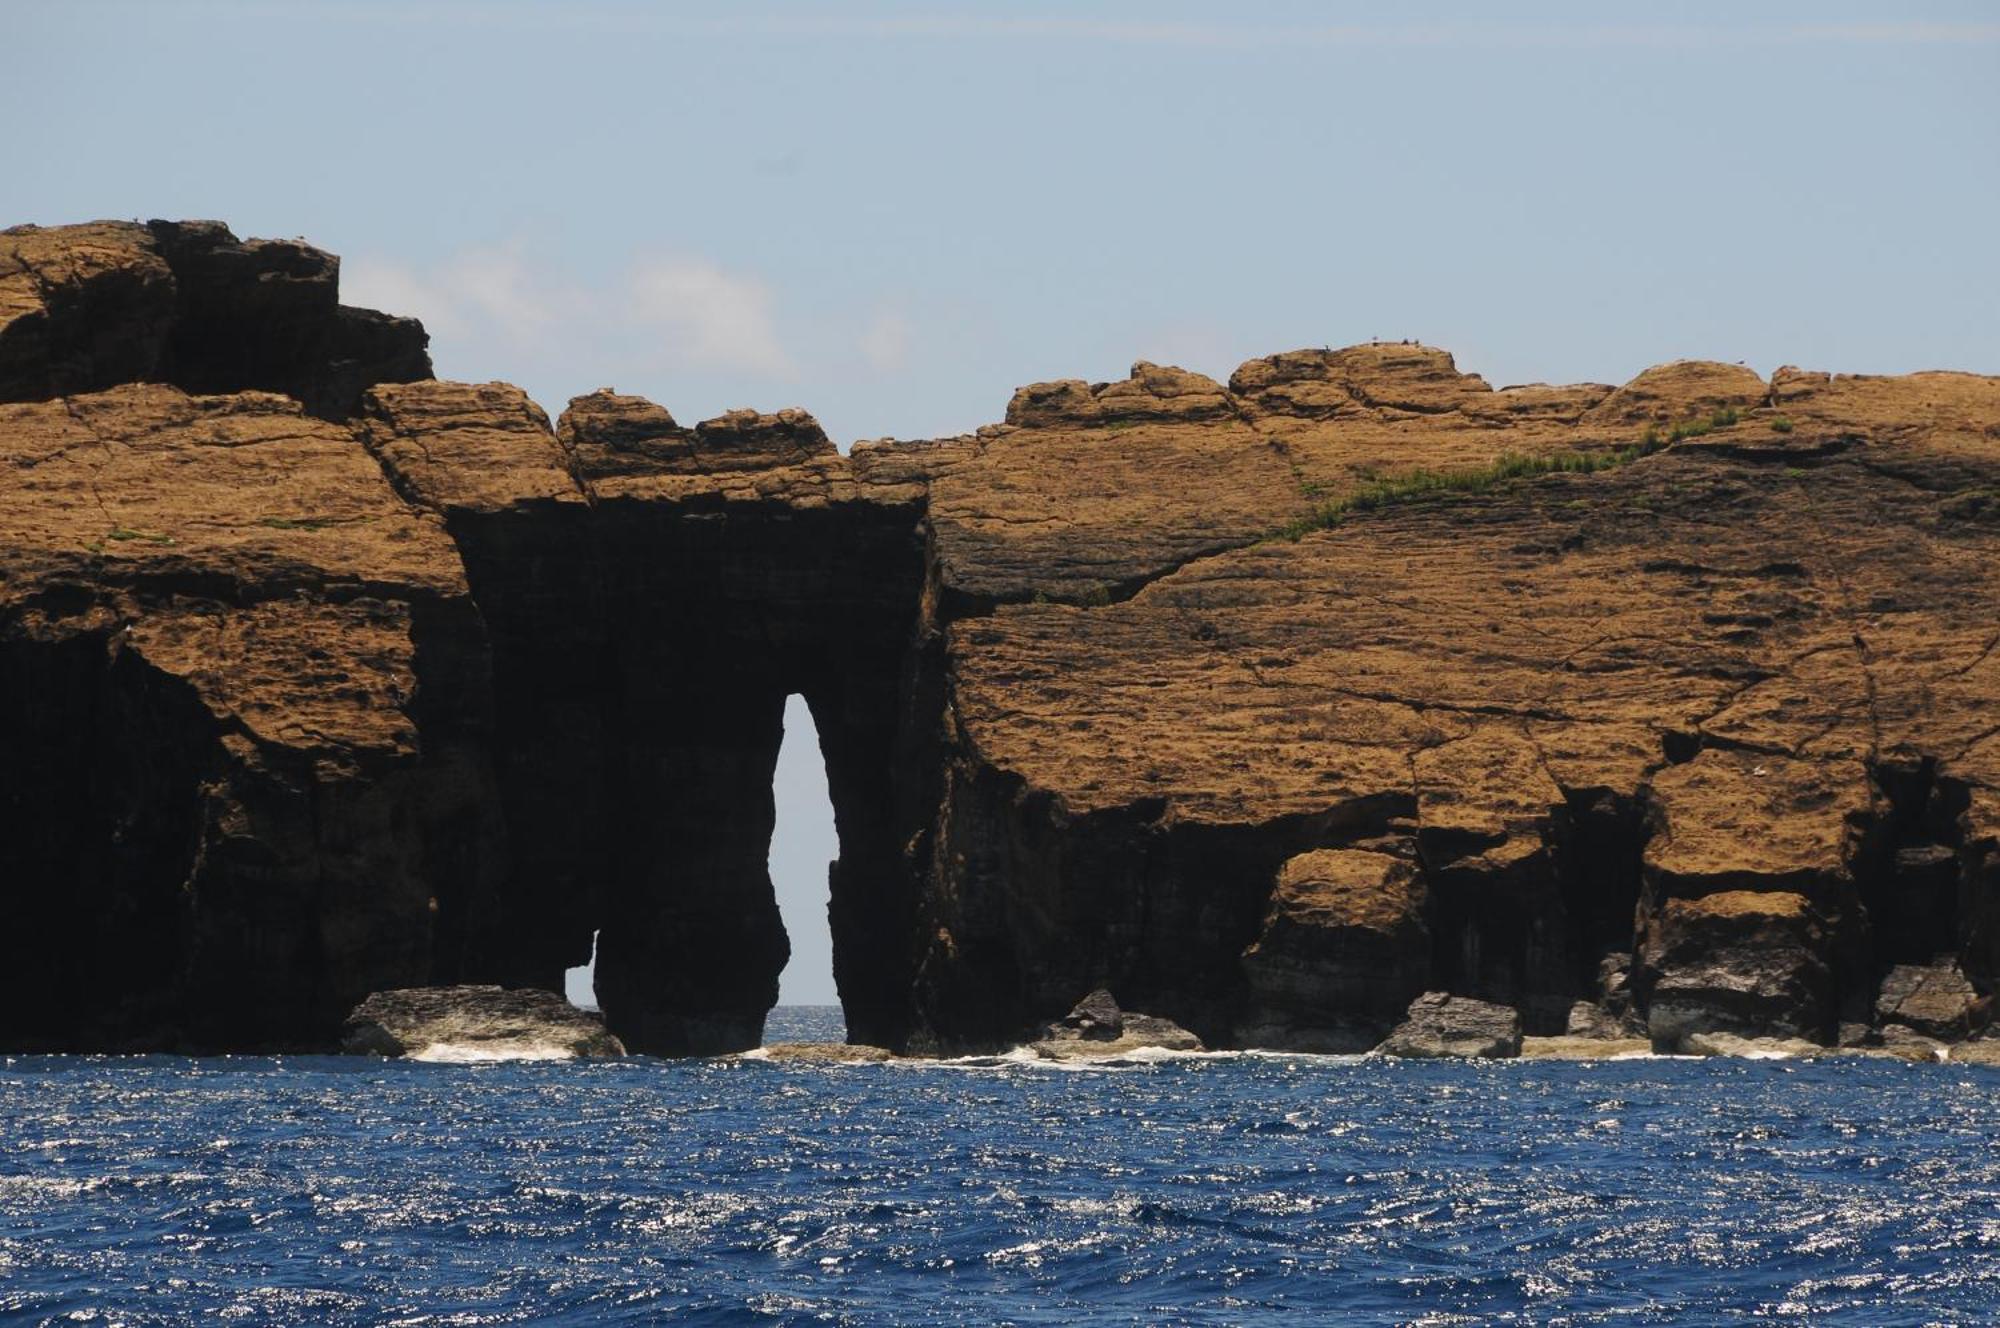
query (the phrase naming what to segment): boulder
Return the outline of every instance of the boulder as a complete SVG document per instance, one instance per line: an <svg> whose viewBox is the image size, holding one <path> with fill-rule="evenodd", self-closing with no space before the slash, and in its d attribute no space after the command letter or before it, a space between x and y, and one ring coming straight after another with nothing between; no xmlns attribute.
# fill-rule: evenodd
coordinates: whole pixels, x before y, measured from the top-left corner
<svg viewBox="0 0 2000 1328"><path fill-rule="evenodd" d="M1045 1036L1059 1040L1070 1034L1085 1040L1100 1041L1115 1040L1123 1034L1124 1015L1109 991L1099 988L1082 998L1073 1009L1046 1032Z"/></svg>
<svg viewBox="0 0 2000 1328"><path fill-rule="evenodd" d="M1110 992L1098 988L1085 997L1063 1018L1043 1027L1030 1046L1043 1059L1070 1060L1121 1056L1144 1049L1199 1051L1206 1050L1199 1037L1167 1018L1120 1010Z"/></svg>
<svg viewBox="0 0 2000 1328"><path fill-rule="evenodd" d="M1643 1027L1632 1017L1615 1014L1601 1005L1580 1000L1572 1006L1567 1019L1564 1036L1573 1039L1625 1039L1643 1036Z"/></svg>
<svg viewBox="0 0 2000 1328"><path fill-rule="evenodd" d="M1891 1025L1883 1027L1877 1048L1881 1053L1903 1059L1921 1062L1941 1061L1947 1059L1949 1049L1945 1042L1900 1025Z"/></svg>
<svg viewBox="0 0 2000 1328"><path fill-rule="evenodd" d="M1991 1020L1991 999L1981 995L1954 962L1931 965L1896 965L1883 979L1875 1004L1875 1018L1885 1029L1898 1025L1935 1039L1960 1040L1983 1030Z"/></svg>
<svg viewBox="0 0 2000 1328"><path fill-rule="evenodd" d="M1424 993L1411 1003L1405 1020L1381 1045L1378 1051L1392 1056L1421 1058L1505 1058L1520 1055L1523 1039L1520 1013L1511 1007L1440 992Z"/></svg>
<svg viewBox="0 0 2000 1328"><path fill-rule="evenodd" d="M347 1053L444 1059L543 1059L623 1056L626 1048L605 1027L600 1016L569 1004L561 995L537 989L508 990L498 986L466 985L401 989L374 993L356 1007L344 1026L341 1045Z"/></svg>

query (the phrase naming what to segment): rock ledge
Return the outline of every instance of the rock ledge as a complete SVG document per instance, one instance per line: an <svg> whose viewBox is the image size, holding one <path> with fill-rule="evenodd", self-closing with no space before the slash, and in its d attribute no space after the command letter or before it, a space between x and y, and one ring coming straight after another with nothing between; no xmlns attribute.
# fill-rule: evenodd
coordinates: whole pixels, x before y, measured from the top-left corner
<svg viewBox="0 0 2000 1328"><path fill-rule="evenodd" d="M497 986L469 985L402 989L373 993L350 1014L342 1035L342 1049L347 1053L446 1059L542 1059L624 1056L625 1048L596 1014L577 1008L555 993L537 990L508 990Z"/></svg>

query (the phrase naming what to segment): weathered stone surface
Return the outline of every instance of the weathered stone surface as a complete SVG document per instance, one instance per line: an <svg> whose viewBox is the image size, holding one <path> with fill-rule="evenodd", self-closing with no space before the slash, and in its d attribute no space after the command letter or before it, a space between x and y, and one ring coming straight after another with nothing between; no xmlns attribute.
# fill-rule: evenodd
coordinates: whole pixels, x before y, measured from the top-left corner
<svg viewBox="0 0 2000 1328"><path fill-rule="evenodd" d="M819 1042L781 1042L766 1044L752 1053L759 1059L788 1063L817 1064L864 1064L885 1062L893 1058L893 1053L887 1048L863 1044Z"/></svg>
<svg viewBox="0 0 2000 1328"><path fill-rule="evenodd" d="M1031 1047L1041 1058L1061 1061L1124 1056L1140 1050L1200 1051L1205 1049L1200 1039L1169 1019L1121 1010L1110 992L1100 988L1087 995L1065 1016L1041 1029Z"/></svg>
<svg viewBox="0 0 2000 1328"><path fill-rule="evenodd" d="M1581 1035L1559 1035L1542 1037L1524 1037L1518 1054L1521 1059L1594 1060L1652 1054L1651 1041L1644 1037Z"/></svg>
<svg viewBox="0 0 2000 1328"><path fill-rule="evenodd" d="M351 1054L466 1059L614 1057L626 1054L621 1042L607 1031L600 1017L569 1004L560 994L539 990L509 990L489 984L392 990L372 994L353 1010L342 1029L342 1049Z"/></svg>
<svg viewBox="0 0 2000 1328"><path fill-rule="evenodd" d="M1 1040L14 1047L271 1046L324 1043L366 993L455 972L456 924L495 879L503 840L484 752L490 709L486 650L457 551L437 520L404 504L348 429L304 416L298 402L265 394L196 398L168 385L128 385L54 401L0 405L0 751L0 819L11 924L0 930Z"/></svg>
<svg viewBox="0 0 2000 1328"><path fill-rule="evenodd" d="M1719 1032L1744 1036L1825 1037L1833 1033L1832 976L1825 954L1825 926L1806 898L1793 892L1724 891L1694 899L1669 899L1650 925L1644 960L1653 974L1648 1001L1648 1028L1656 1049L1681 1051L1693 1035Z"/></svg>
<svg viewBox="0 0 2000 1328"><path fill-rule="evenodd" d="M1519 1055L1522 1043L1522 1024L1519 1012L1510 1007L1441 992L1427 992L1410 1003L1405 1019L1378 1048L1382 1054L1414 1058L1504 1058Z"/></svg>
<svg viewBox="0 0 2000 1328"><path fill-rule="evenodd" d="M836 970L854 1037L905 1051L1011 1046L1100 985L1217 1045L1323 1037L1423 989L1515 1007L1529 1035L1564 1034L1577 1001L1643 1020L1663 1046L1706 1032L1824 1038L1875 1019L1879 979L1899 966L1955 963L1974 993L2000 982L2000 379L1941 373L1876 379L1683 361L1623 384L1492 388L1430 346L1298 350L1245 363L1228 382L1143 362L1121 383L1036 385L974 436L837 450L802 411L738 412L686 427L662 407L608 390L577 399L557 424L508 386L360 381L420 377L406 328L338 310L329 259L299 244L238 242L215 226L161 225L9 233L0 254L0 394L52 398L0 411L0 736L5 844L31 933L72 932L104 957L61 977L25 941L16 981L99 993L9 1040L68 1045L193 1041L201 984L239 964L268 987L256 1029L216 1026L213 1042L324 1038L339 995L440 980L554 986L600 931L600 984L611 1027L641 1051L718 1051L755 1046L786 950L764 868L783 698L803 694L818 722L842 846L830 883ZM375 339L339 356L327 319Z"/></svg>
<svg viewBox="0 0 2000 1328"><path fill-rule="evenodd" d="M1776 1036L1745 1036L1719 1031L1703 1031L1687 1034L1673 1050L1682 1055L1730 1057L1751 1059L1810 1058L1826 1054L1827 1049L1819 1044L1805 1039Z"/></svg>
<svg viewBox="0 0 2000 1328"><path fill-rule="evenodd" d="M1124 1014L1109 991L1100 988L1083 997L1067 1015L1044 1031L1043 1038L1058 1039L1076 1038L1085 1040L1110 1041L1120 1037L1124 1028Z"/></svg>
<svg viewBox="0 0 2000 1328"><path fill-rule="evenodd" d="M1945 1059L1953 1062L2000 1067L2000 1039L1984 1038L1950 1045L1946 1050Z"/></svg>
<svg viewBox="0 0 2000 1328"><path fill-rule="evenodd" d="M1622 1017L1593 1002L1579 1001L1572 1006L1566 1022L1565 1036L1574 1039L1606 1039L1621 1040L1643 1035L1644 1029L1628 1016Z"/></svg>
<svg viewBox="0 0 2000 1328"><path fill-rule="evenodd" d="M1426 985L1430 947L1424 886L1411 860L1366 850L1330 849L1299 855L1286 862L1278 875L1261 935L1243 956L1251 1004L1238 1026L1238 1039L1247 1045L1335 1053L1367 1051L1383 1039Z"/></svg>
<svg viewBox="0 0 2000 1328"><path fill-rule="evenodd" d="M877 447L842 457L807 413L737 411L683 430L662 407L607 390L576 399L555 428L516 388L421 382L372 391L362 421L370 447L404 495L442 517L460 546L494 644L498 761L516 865L481 954L509 982L552 984L597 943L597 992L610 1022L635 1050L679 1054L754 1048L789 950L765 866L774 814L770 793L786 696L800 692L814 709L844 847L832 874L832 911L848 938L835 959L850 1028L859 1042L898 1042L907 1034L913 882L904 851L917 810L894 792L898 772L917 773L902 702L924 582L921 449Z"/></svg>
<svg viewBox="0 0 2000 1328"><path fill-rule="evenodd" d="M133 223L101 222L60 228L16 227L0 232L0 402L42 399L150 378L158 370L175 310L175 277L145 230Z"/></svg>
<svg viewBox="0 0 2000 1328"><path fill-rule="evenodd" d="M1929 966L1897 965L1883 979L1875 1004L1876 1021L1885 1027L1898 1025L1936 1039L1961 1039L1982 1031L1991 1020L1991 999L1980 994L1953 963Z"/></svg>

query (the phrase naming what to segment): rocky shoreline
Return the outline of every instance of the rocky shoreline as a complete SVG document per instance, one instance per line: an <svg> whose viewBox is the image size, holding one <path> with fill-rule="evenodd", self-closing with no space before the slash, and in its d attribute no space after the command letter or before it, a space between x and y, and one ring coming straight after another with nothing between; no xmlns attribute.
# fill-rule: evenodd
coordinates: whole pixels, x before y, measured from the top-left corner
<svg viewBox="0 0 2000 1328"><path fill-rule="evenodd" d="M2000 379L1951 372L1872 377L1680 360L1617 385L1493 387L1433 347L1399 343L1290 351L1245 362L1225 381L1142 361L1125 380L1023 386L998 422L963 437L836 447L803 410L741 411L685 426L660 405L606 389L575 398L555 421L510 385L436 382L416 322L338 304L338 260L301 242L240 240L217 223L156 221L0 231L0 869L14 903L0 946L0 1049L61 1051L338 1046L347 1014L373 992L471 985L554 992L593 944L608 1033L643 1054L718 1054L756 1047L789 949L765 868L784 700L803 695L820 732L841 846L828 881L836 976L851 1038L901 1056L1099 1040L1040 1035L1100 988L1205 1047L1315 1051L1739 1047L1984 1055L2000 941Z"/></svg>

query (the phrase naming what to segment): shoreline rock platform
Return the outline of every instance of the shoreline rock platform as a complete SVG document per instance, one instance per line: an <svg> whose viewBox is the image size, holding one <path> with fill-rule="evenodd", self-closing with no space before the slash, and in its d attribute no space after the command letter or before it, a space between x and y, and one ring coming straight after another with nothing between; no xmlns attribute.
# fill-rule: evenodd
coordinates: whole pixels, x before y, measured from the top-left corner
<svg viewBox="0 0 2000 1328"><path fill-rule="evenodd" d="M503 1059L603 1058L625 1056L623 1044L606 1030L601 1017L570 1004L561 994L537 990L508 990L487 984L393 990L372 994L355 1008L343 1025L340 1050L349 1054L420 1058Z"/></svg>

